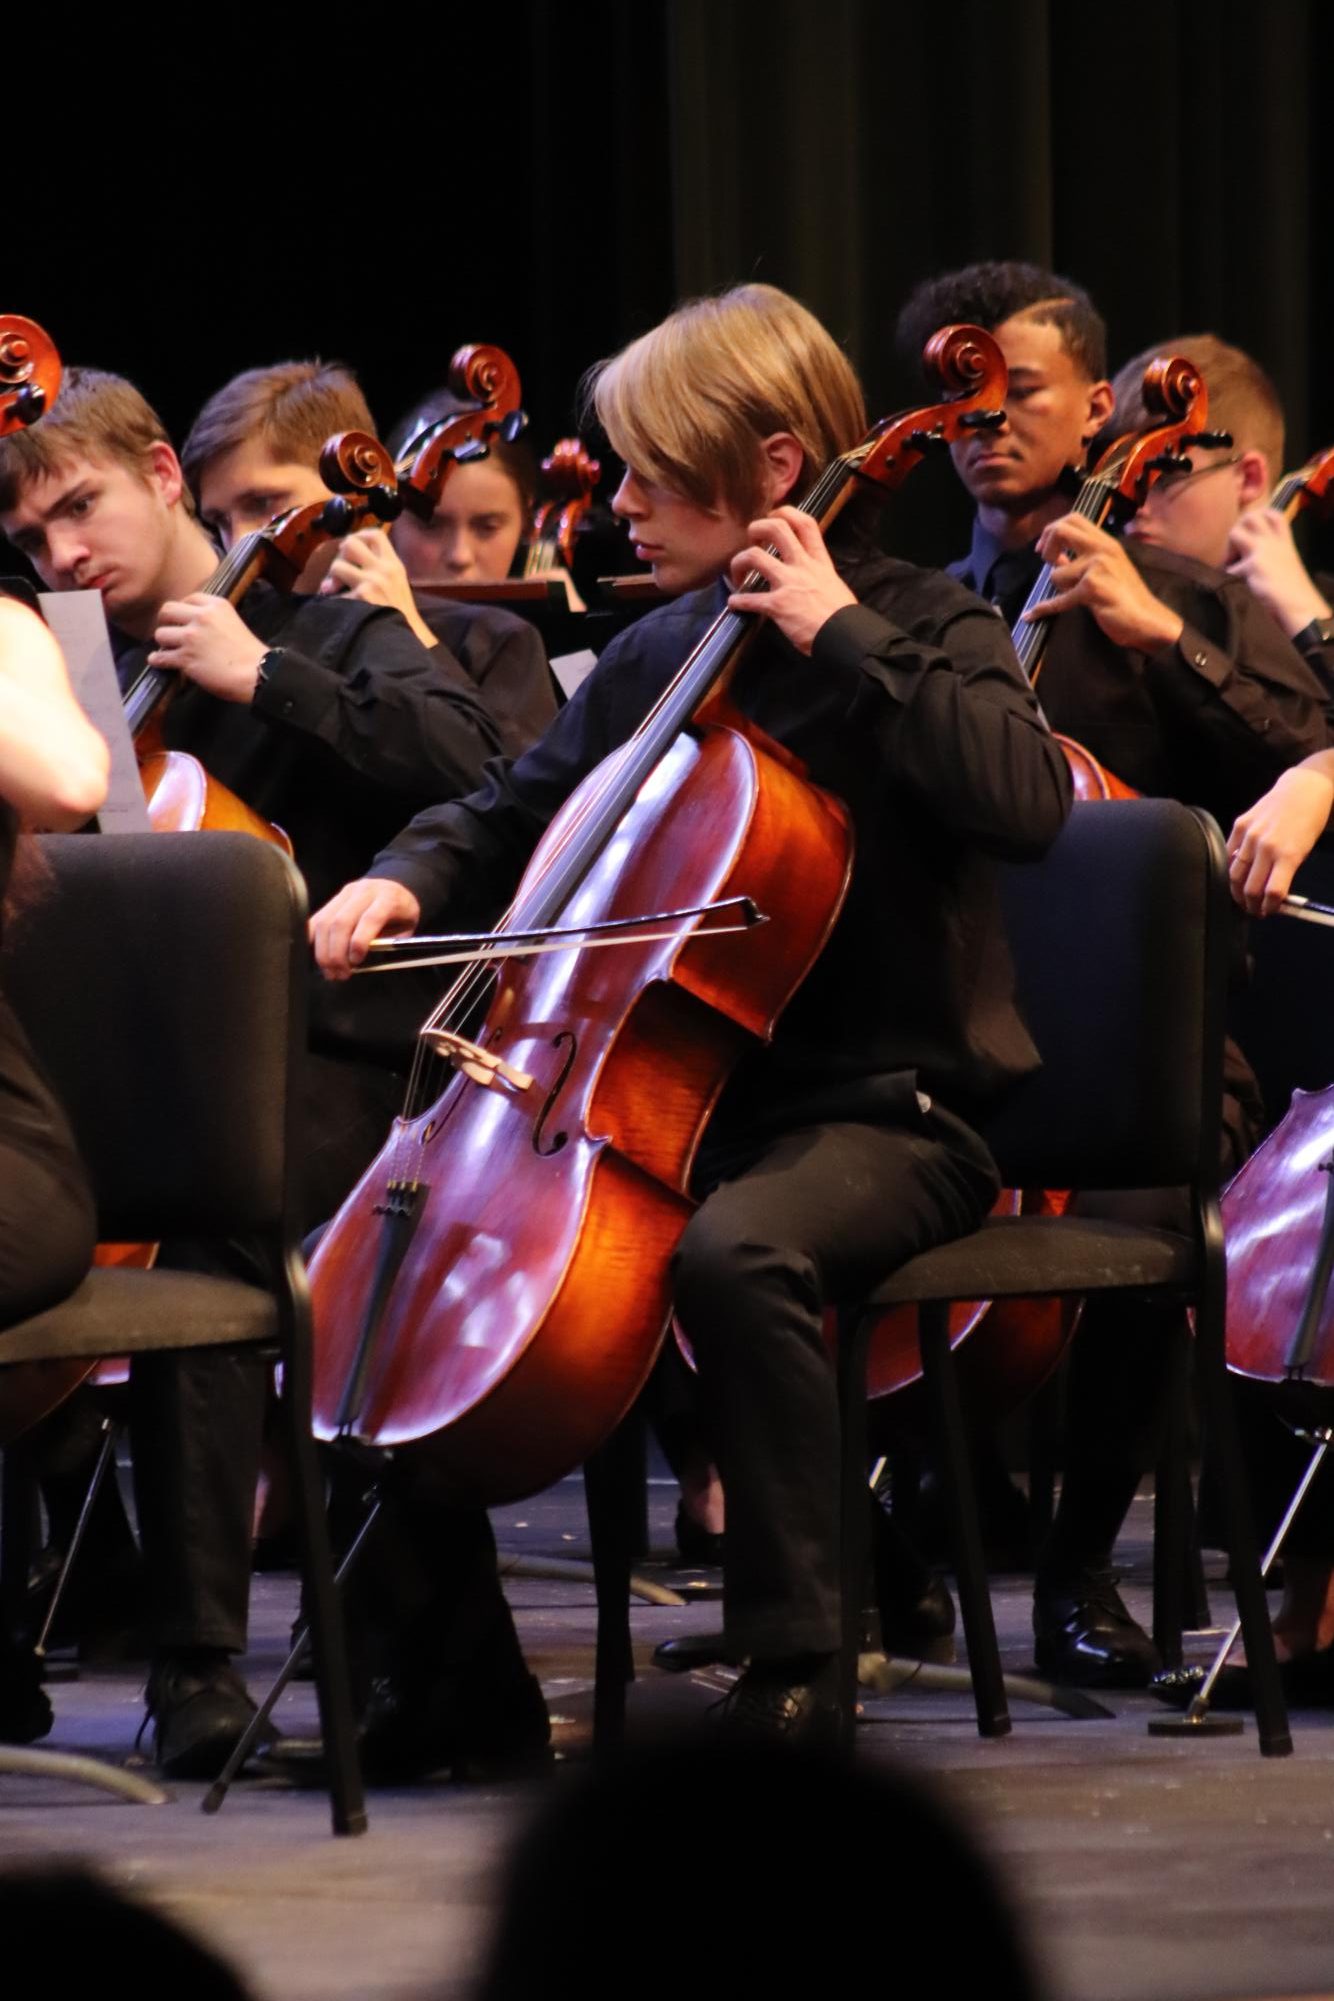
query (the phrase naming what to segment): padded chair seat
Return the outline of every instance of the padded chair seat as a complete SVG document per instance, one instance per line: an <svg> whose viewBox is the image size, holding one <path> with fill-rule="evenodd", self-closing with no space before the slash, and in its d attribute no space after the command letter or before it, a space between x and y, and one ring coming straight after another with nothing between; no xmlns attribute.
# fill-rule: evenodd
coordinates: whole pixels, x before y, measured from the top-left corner
<svg viewBox="0 0 1334 2001"><path fill-rule="evenodd" d="M65 1302L0 1332L0 1364L63 1358L100 1358L149 1350L178 1349L278 1341L278 1308L272 1294L237 1280L186 1272L95 1268Z"/></svg>
<svg viewBox="0 0 1334 2001"><path fill-rule="evenodd" d="M915 1256L869 1296L867 1306L873 1310L899 1304L963 1299L1083 1294L1107 1289L1192 1287L1199 1283L1199 1256L1192 1240L1167 1231L1108 1220L1069 1216L989 1217L974 1234Z"/></svg>

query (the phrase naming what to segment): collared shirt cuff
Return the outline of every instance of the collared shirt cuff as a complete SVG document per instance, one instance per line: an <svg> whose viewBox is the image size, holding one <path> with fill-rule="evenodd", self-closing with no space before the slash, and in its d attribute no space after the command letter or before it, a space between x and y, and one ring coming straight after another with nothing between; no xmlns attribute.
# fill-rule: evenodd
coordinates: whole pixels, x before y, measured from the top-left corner
<svg viewBox="0 0 1334 2001"><path fill-rule="evenodd" d="M874 667L876 681L896 700L907 701L919 678L918 666L894 661L893 650L898 643L914 644L911 639L870 607L859 604L845 607L832 615L817 632L812 647L812 656L826 669L845 676L860 676L868 663Z"/></svg>
<svg viewBox="0 0 1334 2001"><path fill-rule="evenodd" d="M276 664L257 689L251 705L257 713L311 733L318 733L320 726L337 704L340 677L304 654L283 645Z"/></svg>
<svg viewBox="0 0 1334 2001"><path fill-rule="evenodd" d="M1236 664L1226 651L1207 639L1187 622L1178 639L1171 645L1157 649L1150 657L1157 665L1172 666L1179 655L1191 672L1209 683L1211 687L1220 690L1232 680Z"/></svg>

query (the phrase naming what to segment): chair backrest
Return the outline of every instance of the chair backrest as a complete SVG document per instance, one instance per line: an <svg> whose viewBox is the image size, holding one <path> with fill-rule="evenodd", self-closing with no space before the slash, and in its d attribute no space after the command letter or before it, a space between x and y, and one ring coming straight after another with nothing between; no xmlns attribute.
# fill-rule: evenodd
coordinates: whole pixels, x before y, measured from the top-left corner
<svg viewBox="0 0 1334 2001"><path fill-rule="evenodd" d="M1222 838L1209 816L1166 799L1077 804L1064 831L1041 863L1002 870L1002 896L1016 969L1020 1006L1044 1060L1042 1070L1013 1090L984 1129L1007 1185L1083 1188L1217 1186L1225 1009L1232 916Z"/></svg>
<svg viewBox="0 0 1334 2001"><path fill-rule="evenodd" d="M305 1031L307 963L304 885L292 864L276 849L245 834L211 833L42 837L39 844L51 876L13 922L0 966L0 981L67 1109L96 1191L102 1237L127 1240L272 1229L283 1222Z"/></svg>

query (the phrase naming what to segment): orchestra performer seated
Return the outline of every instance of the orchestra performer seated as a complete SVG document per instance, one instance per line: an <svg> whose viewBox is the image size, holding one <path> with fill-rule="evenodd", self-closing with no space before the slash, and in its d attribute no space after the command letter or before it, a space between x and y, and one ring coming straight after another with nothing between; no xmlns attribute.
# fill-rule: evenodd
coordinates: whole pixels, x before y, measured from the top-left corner
<svg viewBox="0 0 1334 2001"><path fill-rule="evenodd" d="M182 449L181 462L204 524L228 551L238 539L290 508L324 500L330 495L319 470L320 451L332 436L351 429L375 433L371 414L354 374L342 364L305 359L244 371L217 391L199 411ZM540 636L532 625L503 609L416 599L404 564L383 529L365 528L315 551L297 583L298 591L342 592L359 601L396 610L448 676L462 668L496 724L500 748L513 756L536 740L556 712L553 685ZM456 487L490 481L513 493L511 465L527 447L496 444L486 461L454 467L435 513L453 519ZM394 525L393 536L415 550L434 530L405 512ZM486 558L498 534L487 515L470 524L468 547ZM470 557L460 575L491 575Z"/></svg>
<svg viewBox="0 0 1334 2001"><path fill-rule="evenodd" d="M395 612L336 599L286 595L256 583L239 610L207 589L217 561L162 423L139 392L122 378L76 367L66 372L59 401L38 426L0 442L0 526L51 590L98 588L110 622L123 687L151 664L180 676L162 726L167 745L194 753L212 776L288 833L314 905L375 853L408 812L475 787L501 739L465 670L426 652ZM248 1722L252 1707L231 1660L245 1648L253 1511L267 1372L251 1358L212 1352L137 1357L131 1370L130 1423L139 1523L148 1580L152 1663L147 1694L158 1764L175 1777L214 1775ZM357 994L352 1005L330 1007L331 988L314 983L302 1200L308 1226L328 1217L373 1152L397 1104L417 1022L430 1001L403 991ZM161 1255L186 1268L218 1253L172 1244Z"/></svg>
<svg viewBox="0 0 1334 2001"><path fill-rule="evenodd" d="M829 540L794 503L867 429L861 389L844 354L806 309L773 287L753 284L689 304L593 372L591 403L626 471L613 500L641 559L673 600L619 635L534 750L493 768L478 793L421 815L311 921L318 962L336 980L354 971L377 936L422 925L472 928L493 918L514 888L543 828L581 779L635 730L711 623L728 604L759 619L761 633L731 682L730 699L847 805L855 829L851 887L827 944L767 1045L750 1048L726 1085L695 1166L696 1208L674 1258L674 1301L697 1355L705 1415L726 1490L725 1611L728 1653L748 1663L726 1707L727 1728L779 1738L827 1739L838 1727L835 1662L839 1640L837 1396L821 1328L825 1304L855 1297L920 1248L972 1229L995 1198L996 1168L969 1120L1038 1059L1015 1008L994 880L995 861L1039 857L1059 832L1070 803L1069 775L995 616L952 580L882 556L846 514ZM751 568L770 588L737 592Z"/></svg>

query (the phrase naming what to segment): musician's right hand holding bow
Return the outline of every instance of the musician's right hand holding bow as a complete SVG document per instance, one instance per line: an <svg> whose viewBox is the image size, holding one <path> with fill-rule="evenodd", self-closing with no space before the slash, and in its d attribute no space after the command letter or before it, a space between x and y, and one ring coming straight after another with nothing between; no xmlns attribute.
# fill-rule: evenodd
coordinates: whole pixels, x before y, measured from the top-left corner
<svg viewBox="0 0 1334 2001"><path fill-rule="evenodd" d="M1319 751L1283 773L1270 790L1237 819L1228 841L1229 875L1233 898L1253 916L1269 916L1278 910L1289 891L1296 872L1326 829L1334 803L1334 748Z"/></svg>
<svg viewBox="0 0 1334 2001"><path fill-rule="evenodd" d="M365 878L349 882L312 917L308 931L316 960L325 977L334 981L348 978L363 963L372 942L382 935L411 933L421 922L421 907L414 893L392 879Z"/></svg>

